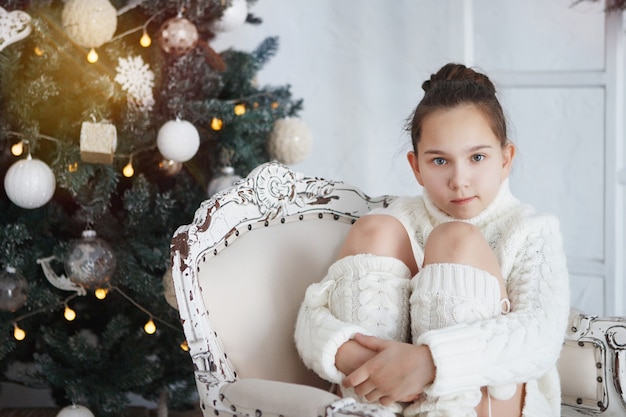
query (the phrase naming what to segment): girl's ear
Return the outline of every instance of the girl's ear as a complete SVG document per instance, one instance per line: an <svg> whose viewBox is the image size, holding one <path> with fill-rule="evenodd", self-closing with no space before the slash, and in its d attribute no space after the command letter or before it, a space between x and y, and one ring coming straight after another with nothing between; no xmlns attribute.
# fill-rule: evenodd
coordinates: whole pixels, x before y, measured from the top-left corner
<svg viewBox="0 0 626 417"><path fill-rule="evenodd" d="M510 173L515 155L516 149L513 143L507 143L502 151L503 160L502 171L502 180L508 177Z"/></svg>
<svg viewBox="0 0 626 417"><path fill-rule="evenodd" d="M414 151L409 151L407 154L407 159L414 175L420 185L423 186L423 182L420 170L419 164L418 157Z"/></svg>

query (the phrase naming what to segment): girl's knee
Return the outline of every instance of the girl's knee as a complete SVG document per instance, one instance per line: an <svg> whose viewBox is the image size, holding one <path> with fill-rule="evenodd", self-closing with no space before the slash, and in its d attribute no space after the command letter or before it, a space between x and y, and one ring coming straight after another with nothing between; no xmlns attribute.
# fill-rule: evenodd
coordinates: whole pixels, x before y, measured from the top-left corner
<svg viewBox="0 0 626 417"><path fill-rule="evenodd" d="M427 263L443 262L460 263L468 263L462 261L474 258L476 254L490 249L480 230L476 227L467 223L455 221L442 224L434 228L427 240L425 247L425 256L433 258L437 260L433 262L424 262Z"/></svg>
<svg viewBox="0 0 626 417"><path fill-rule="evenodd" d="M485 270L493 275L497 277L501 277L500 267L496 257L480 230L475 226L464 222L455 221L442 224L434 228L427 240L425 247L425 251L424 264L445 263L455 263L468 265Z"/></svg>

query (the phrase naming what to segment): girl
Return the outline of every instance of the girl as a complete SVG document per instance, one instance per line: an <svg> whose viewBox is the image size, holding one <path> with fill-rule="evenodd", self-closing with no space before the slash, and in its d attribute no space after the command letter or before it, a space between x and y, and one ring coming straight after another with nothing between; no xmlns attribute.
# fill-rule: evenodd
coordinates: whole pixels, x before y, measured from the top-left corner
<svg viewBox="0 0 626 417"><path fill-rule="evenodd" d="M531 206L521 204L509 191L508 178L516 148L508 141L505 119L492 82L484 75L458 64L447 64L422 85L425 92L409 123L413 149L408 155L409 163L423 191L423 196L398 198L388 208L372 212L355 223L327 277L308 288L298 316L295 335L296 346L305 364L325 379L342 385L343 395L353 395L365 401L382 403L407 416L489 416L558 417L560 413L560 386L555 364L562 344L569 308L568 276L558 221L551 215L537 213Z"/></svg>

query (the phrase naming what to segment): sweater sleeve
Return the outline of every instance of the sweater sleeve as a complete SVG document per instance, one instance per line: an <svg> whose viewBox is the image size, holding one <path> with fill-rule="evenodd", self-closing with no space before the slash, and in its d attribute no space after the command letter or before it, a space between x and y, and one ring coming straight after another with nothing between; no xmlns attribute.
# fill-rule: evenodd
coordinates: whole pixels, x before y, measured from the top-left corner
<svg viewBox="0 0 626 417"><path fill-rule="evenodd" d="M509 247L516 247L515 253L507 255L515 257L514 266L507 281L507 289L512 308L509 314L486 320L426 332L418 338L417 343L429 345L436 368L436 379L425 391L430 394L439 396L484 386L490 386L513 382L520 383L539 378L555 365L561 350L569 311L569 278L558 220L552 216L536 215L523 221L522 225L512 229Z"/></svg>
<svg viewBox="0 0 626 417"><path fill-rule="evenodd" d="M346 376L335 367L335 357L339 348L357 333L379 337L373 324L388 315L383 312L365 311L359 308L361 302L367 302L368 287L374 285L383 292L388 304L399 306L401 299L408 299L407 291L411 276L408 267L401 261L395 258L363 254L343 258L331 265L327 274L321 282L310 285L306 290L304 300L298 313L294 335L296 347L305 365L323 378L337 384ZM341 280L349 280L356 283L355 291L343 291L337 288ZM408 329L408 302L404 309L407 316L406 320ZM337 312L333 313L330 304L331 298ZM399 321L398 317L394 314L394 321ZM360 321L349 317L361 317ZM405 285L397 284L404 280Z"/></svg>

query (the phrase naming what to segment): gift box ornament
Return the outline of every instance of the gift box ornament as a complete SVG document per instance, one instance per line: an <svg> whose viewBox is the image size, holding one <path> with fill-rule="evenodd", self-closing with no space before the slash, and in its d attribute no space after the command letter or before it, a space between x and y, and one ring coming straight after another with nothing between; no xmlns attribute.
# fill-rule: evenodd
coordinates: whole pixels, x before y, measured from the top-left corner
<svg viewBox="0 0 626 417"><path fill-rule="evenodd" d="M117 137L116 128L113 124L107 123L83 122L81 127L80 144L80 152L82 161L88 163L112 164L117 144Z"/></svg>

